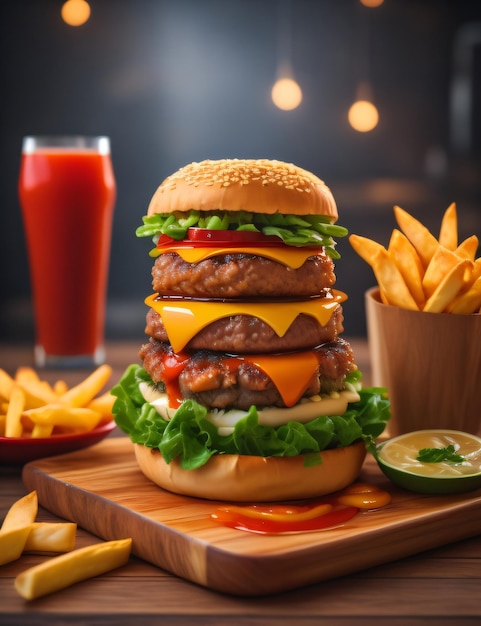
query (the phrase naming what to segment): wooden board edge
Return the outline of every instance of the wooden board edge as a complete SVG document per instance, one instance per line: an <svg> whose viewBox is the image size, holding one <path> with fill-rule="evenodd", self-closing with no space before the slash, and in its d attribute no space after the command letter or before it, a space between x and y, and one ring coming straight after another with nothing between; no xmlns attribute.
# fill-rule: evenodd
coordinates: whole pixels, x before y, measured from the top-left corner
<svg viewBox="0 0 481 626"><path fill-rule="evenodd" d="M176 530L157 523L159 540L155 545L145 544L138 530L143 515L97 495L96 505L92 506L90 492L52 476L48 477L32 464L24 466L22 478L27 489L37 491L40 505L60 517L78 523L80 527L105 540L133 536L133 554L159 567L191 582L218 592L239 596L263 596L290 590L356 572L477 535L481 526L481 508L478 501L459 503L456 508L457 514L462 516L463 524L458 524L451 511L445 509L424 517L421 522L417 519L389 526L370 534L365 532L365 540L361 544L358 537L352 536L341 542L301 548L294 553L263 555L233 554L192 537L184 536ZM84 501L85 505L73 520L71 513L71 500L74 495ZM109 532L103 532L98 522L101 504L102 523L105 527L107 517ZM51 489L50 481L56 481L58 490ZM173 535L182 536L182 541L172 541ZM120 509L126 514L122 516L115 514ZM416 530L413 542L413 526ZM299 559L303 565L299 569Z"/></svg>

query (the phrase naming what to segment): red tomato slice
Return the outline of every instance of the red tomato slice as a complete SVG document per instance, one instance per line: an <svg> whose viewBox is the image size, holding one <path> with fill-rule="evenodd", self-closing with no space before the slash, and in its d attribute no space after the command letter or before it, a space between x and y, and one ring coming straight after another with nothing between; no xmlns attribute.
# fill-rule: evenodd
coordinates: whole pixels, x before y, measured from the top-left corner
<svg viewBox="0 0 481 626"><path fill-rule="evenodd" d="M260 244L265 245L284 245L281 239L275 236L267 236L260 232L229 230L214 230L192 227L187 230L186 243L197 243L203 245L213 244L217 246L240 245L251 244L256 245Z"/></svg>
<svg viewBox="0 0 481 626"><path fill-rule="evenodd" d="M174 247L181 248L212 247L254 247L258 246L269 247L281 247L285 246L281 239L275 236L267 236L260 232L221 230L213 230L192 227L188 229L186 239L178 241L166 235L161 235L156 246L160 248Z"/></svg>

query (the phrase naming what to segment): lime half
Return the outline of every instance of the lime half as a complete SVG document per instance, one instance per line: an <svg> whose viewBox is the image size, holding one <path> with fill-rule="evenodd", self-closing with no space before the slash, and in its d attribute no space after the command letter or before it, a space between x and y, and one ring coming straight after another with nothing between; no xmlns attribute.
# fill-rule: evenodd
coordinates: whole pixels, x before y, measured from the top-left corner
<svg viewBox="0 0 481 626"><path fill-rule="evenodd" d="M376 459L381 470L392 482L406 489L420 493L433 494L449 494L467 492L481 487L481 438L471 434L452 430L435 429L416 431L398 436L379 444L376 449ZM436 462L421 461L417 458L422 450L438 450L450 449L455 451L455 461L447 460Z"/></svg>

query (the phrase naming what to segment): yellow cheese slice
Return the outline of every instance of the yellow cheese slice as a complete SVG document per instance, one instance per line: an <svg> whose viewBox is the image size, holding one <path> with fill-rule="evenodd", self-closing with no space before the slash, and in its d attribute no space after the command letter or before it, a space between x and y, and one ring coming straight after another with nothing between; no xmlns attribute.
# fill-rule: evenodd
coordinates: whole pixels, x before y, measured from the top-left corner
<svg viewBox="0 0 481 626"><path fill-rule="evenodd" d="M266 373L273 382L281 395L286 406L291 407L301 398L313 376L317 371L319 364L318 357L314 351L307 351L300 353L294 353L278 355L258 355L246 357L246 360L257 365L262 371Z"/></svg>
<svg viewBox="0 0 481 626"><path fill-rule="evenodd" d="M167 252L176 252L185 261L189 263L197 263L210 258L227 254L247 254L259 256L272 260L291 268L296 269L302 266L308 258L319 254L323 251L321 247L299 247L287 246L271 247L267 246L263 247L234 247L234 246L222 248L210 247L196 247L188 248L184 246L175 246L175 244L155 250L163 254Z"/></svg>
<svg viewBox="0 0 481 626"><path fill-rule="evenodd" d="M298 315L303 314L309 315L315 318L321 326L325 326L329 321L334 311L348 297L345 293L335 290L331 290L332 297L317 298L305 301L281 302L268 303L264 302L197 301L177 299L161 299L156 293L146 298L145 304L155 310L161 317L174 352L180 352L193 337L204 328L218 319L238 315L246 315L259 318L271 327L280 338L285 334Z"/></svg>

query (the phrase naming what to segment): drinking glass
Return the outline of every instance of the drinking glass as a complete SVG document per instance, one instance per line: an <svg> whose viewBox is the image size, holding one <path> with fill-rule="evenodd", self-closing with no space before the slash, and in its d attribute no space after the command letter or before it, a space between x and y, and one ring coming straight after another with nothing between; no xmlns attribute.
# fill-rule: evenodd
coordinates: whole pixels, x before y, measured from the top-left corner
<svg viewBox="0 0 481 626"><path fill-rule="evenodd" d="M106 297L113 213L116 195L116 186L111 158L109 137L65 136L28 136L23 138L19 183L19 195L27 244L34 309L35 329L34 359L37 367L86 367L102 363L105 359L104 341Z"/></svg>

